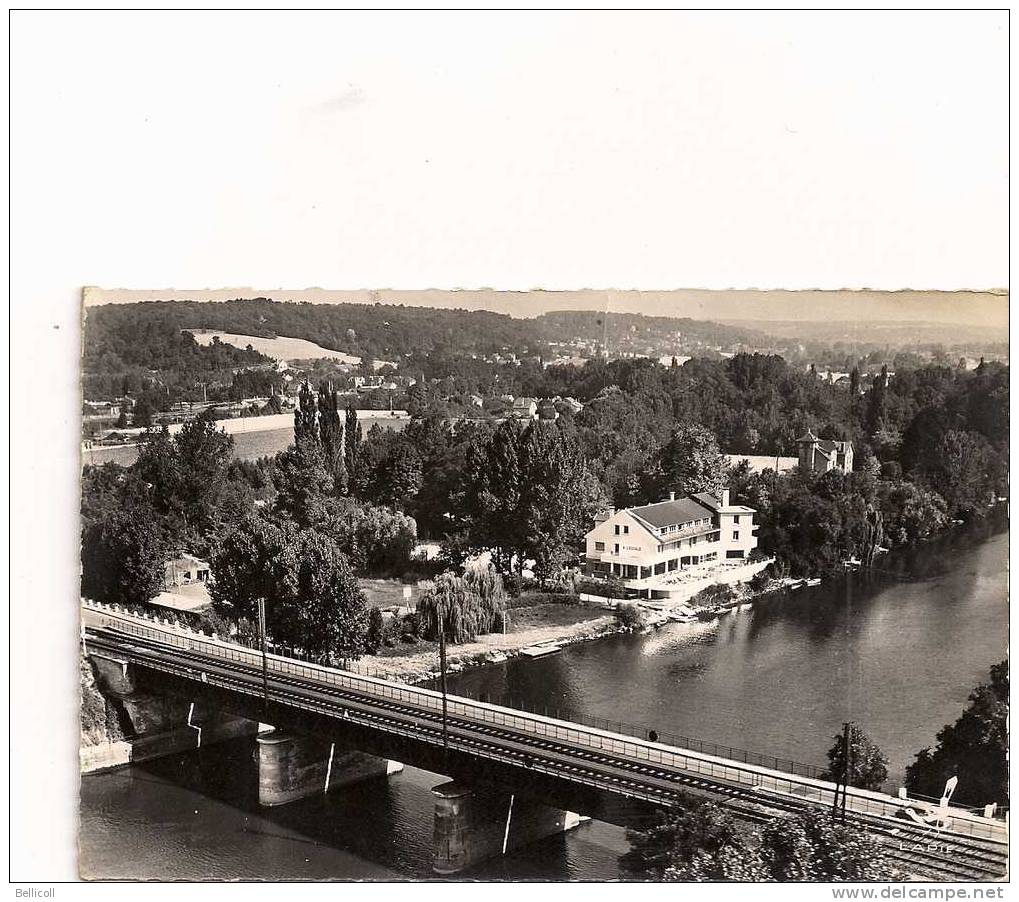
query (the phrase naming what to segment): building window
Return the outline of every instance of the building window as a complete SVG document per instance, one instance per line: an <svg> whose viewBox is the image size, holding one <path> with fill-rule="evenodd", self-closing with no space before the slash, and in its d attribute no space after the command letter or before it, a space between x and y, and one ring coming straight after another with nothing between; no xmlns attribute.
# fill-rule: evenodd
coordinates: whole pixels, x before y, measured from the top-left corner
<svg viewBox="0 0 1019 902"><path fill-rule="evenodd" d="M629 534L629 529L628 525L624 525L623 528L623 533L625 534Z"/></svg>
<svg viewBox="0 0 1019 902"><path fill-rule="evenodd" d="M740 520L740 515L735 515L734 518L734 524L739 524Z"/></svg>
<svg viewBox="0 0 1019 902"><path fill-rule="evenodd" d="M726 553L726 557L731 559L735 558L740 559L744 557L744 553L743 550L728 550Z"/></svg>
<svg viewBox="0 0 1019 902"><path fill-rule="evenodd" d="M605 543L595 541L595 551L605 551Z"/></svg>
<svg viewBox="0 0 1019 902"><path fill-rule="evenodd" d="M666 570L666 565L664 561L655 565L654 570L655 575L659 575L664 574Z"/></svg>
<svg viewBox="0 0 1019 902"><path fill-rule="evenodd" d="M738 541L739 539L739 531L737 530L732 532L732 537L734 541Z"/></svg>
<svg viewBox="0 0 1019 902"><path fill-rule="evenodd" d="M620 525L616 524L614 528L615 535L619 535L621 531L620 529Z"/></svg>
<svg viewBox="0 0 1019 902"><path fill-rule="evenodd" d="M675 571L678 567L678 559L672 559L667 562L667 567L668 571Z"/></svg>
<svg viewBox="0 0 1019 902"><path fill-rule="evenodd" d="M618 543L614 544L614 553L618 555L620 550L620 546Z"/></svg>

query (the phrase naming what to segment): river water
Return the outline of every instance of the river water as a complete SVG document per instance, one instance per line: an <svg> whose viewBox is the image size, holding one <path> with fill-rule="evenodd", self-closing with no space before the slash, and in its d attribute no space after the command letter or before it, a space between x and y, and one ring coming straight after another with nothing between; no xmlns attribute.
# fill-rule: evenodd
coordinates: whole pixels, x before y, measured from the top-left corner
<svg viewBox="0 0 1019 902"><path fill-rule="evenodd" d="M1007 643L1007 535L1002 521L959 530L929 546L883 555L875 571L761 599L752 610L731 614L711 624L671 625L645 636L622 636L574 646L538 661L522 658L452 676L450 690L572 714L608 718L814 764L825 764L825 752L845 719L858 721L890 758L888 789L894 793L912 756L960 713L971 690L1005 654ZM271 810L259 810L251 741L242 741L81 779L81 868L83 876L103 878L406 879L429 877L433 787L444 778L408 767L399 775ZM591 821L577 829L481 866L469 875L477 879L612 879L619 876L617 860L627 847L622 829Z"/></svg>

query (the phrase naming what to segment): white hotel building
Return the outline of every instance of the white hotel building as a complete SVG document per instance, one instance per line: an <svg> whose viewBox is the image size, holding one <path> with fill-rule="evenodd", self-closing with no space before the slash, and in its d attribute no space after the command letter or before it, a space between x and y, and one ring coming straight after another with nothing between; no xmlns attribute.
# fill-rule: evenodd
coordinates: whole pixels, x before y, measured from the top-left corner
<svg viewBox="0 0 1019 902"><path fill-rule="evenodd" d="M606 511L597 516L594 528L586 535L586 572L590 577L616 577L626 587L651 597L667 595L678 572L693 568L703 572L706 565L746 561L757 545L754 509L729 503L729 490L724 490L721 498L702 492L680 500L671 495L670 500L634 508Z"/></svg>

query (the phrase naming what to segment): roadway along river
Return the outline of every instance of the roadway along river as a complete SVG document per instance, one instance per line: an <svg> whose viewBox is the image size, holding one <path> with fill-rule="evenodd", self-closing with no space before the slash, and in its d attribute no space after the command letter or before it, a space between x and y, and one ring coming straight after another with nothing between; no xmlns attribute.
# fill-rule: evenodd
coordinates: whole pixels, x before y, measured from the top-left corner
<svg viewBox="0 0 1019 902"><path fill-rule="evenodd" d="M862 574L763 600L752 611L732 614L713 624L673 625L645 636L624 636L576 646L540 660L521 659L452 676L450 689L500 701L614 719L821 765L843 719L859 721L890 758L888 789L894 792L911 757L961 712L970 691L1005 654L1007 629L1007 536L1001 524L960 530L931 546L879 557L880 573ZM393 777L268 811L258 809L252 742L242 742L83 778L81 793L81 872L97 878L405 879L430 876L433 786L443 779L411 767ZM611 879L618 876L617 858L627 847L622 829L594 822L479 868L471 877L494 879Z"/></svg>

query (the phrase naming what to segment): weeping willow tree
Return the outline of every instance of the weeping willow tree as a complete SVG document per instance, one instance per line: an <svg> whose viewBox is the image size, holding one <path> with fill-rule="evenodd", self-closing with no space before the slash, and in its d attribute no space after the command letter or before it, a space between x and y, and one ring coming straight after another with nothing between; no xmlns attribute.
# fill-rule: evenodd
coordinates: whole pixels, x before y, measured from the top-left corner
<svg viewBox="0 0 1019 902"><path fill-rule="evenodd" d="M478 635L501 628L505 614L505 592L500 575L490 566L480 570L468 570L461 576L448 571L439 575L425 590L418 601L418 611L422 619L421 626L424 637L433 640L438 639L440 615L442 617L446 640L452 643L472 642Z"/></svg>

